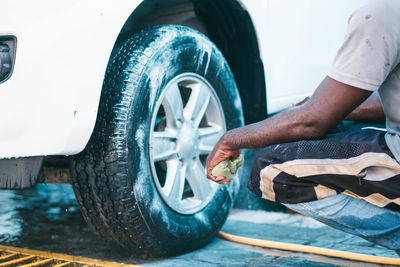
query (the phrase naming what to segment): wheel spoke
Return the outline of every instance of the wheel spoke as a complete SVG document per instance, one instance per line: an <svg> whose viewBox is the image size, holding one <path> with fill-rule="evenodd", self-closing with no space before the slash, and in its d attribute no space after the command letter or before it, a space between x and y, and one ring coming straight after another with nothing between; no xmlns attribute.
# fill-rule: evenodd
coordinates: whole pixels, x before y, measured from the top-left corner
<svg viewBox="0 0 400 267"><path fill-rule="evenodd" d="M166 180L165 184L163 188L164 193L171 201L178 202L182 200L183 193L184 189L186 172L186 164L184 164L178 160L167 160L167 171Z"/></svg>
<svg viewBox="0 0 400 267"><path fill-rule="evenodd" d="M197 127L200 123L204 115L210 100L211 95L210 94L209 90L202 84L195 84L191 86L192 91L188 101L184 109L184 113L186 118L193 121L194 126Z"/></svg>
<svg viewBox="0 0 400 267"><path fill-rule="evenodd" d="M196 159L193 163L193 164L188 170L188 172L187 179L192 189L194 196L194 198L198 199L202 201L205 201L212 191L212 187L210 182L206 177L206 173L204 168L199 159Z"/></svg>
<svg viewBox="0 0 400 267"><path fill-rule="evenodd" d="M199 150L200 154L204 155L205 154L209 154L213 149L215 145L223 134L223 130L220 126L214 125L209 127L203 128L199 128L199 140L200 138L199 146Z"/></svg>
<svg viewBox="0 0 400 267"><path fill-rule="evenodd" d="M181 94L179 90L178 84L173 84L167 91L164 98L162 102L162 107L163 105L166 115L167 123L167 127L172 128L176 128L176 122L178 121L182 122L183 120L183 103Z"/></svg>
<svg viewBox="0 0 400 267"><path fill-rule="evenodd" d="M168 159L173 157L173 156L177 154L177 150L175 141L176 137L174 133L172 132L167 131L157 132L158 131L154 132L153 133L151 141L151 147L150 147L153 160L155 162Z"/></svg>

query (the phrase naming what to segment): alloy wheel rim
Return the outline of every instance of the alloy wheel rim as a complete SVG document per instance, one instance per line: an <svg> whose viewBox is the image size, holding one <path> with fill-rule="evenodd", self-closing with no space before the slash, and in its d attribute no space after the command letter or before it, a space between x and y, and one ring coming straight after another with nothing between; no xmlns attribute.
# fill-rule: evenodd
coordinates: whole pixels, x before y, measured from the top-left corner
<svg viewBox="0 0 400 267"><path fill-rule="evenodd" d="M212 86L202 77L194 73L184 73L177 76L168 83L163 90L156 104L151 122L150 145L150 159L152 175L158 191L166 204L175 211L182 214L192 214L202 209L211 201L219 185L206 178L206 159L216 143L226 130L225 118L221 104Z"/></svg>

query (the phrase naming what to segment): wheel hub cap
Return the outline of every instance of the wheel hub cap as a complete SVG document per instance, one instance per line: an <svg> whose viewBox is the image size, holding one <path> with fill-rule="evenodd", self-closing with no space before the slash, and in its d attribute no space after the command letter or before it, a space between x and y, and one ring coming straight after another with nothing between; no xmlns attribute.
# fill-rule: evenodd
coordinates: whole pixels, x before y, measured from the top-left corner
<svg viewBox="0 0 400 267"><path fill-rule="evenodd" d="M171 80L163 90L156 104L151 123L150 146L150 165L155 184L160 195L168 206L175 211L184 214L193 214L207 205L213 197L217 189L217 184L206 178L206 158L226 129L223 111L217 95L211 85L202 77L193 73L184 73Z"/></svg>
<svg viewBox="0 0 400 267"><path fill-rule="evenodd" d="M184 161L189 162L193 160L199 156L198 143L199 145L199 135L197 130L193 128L193 126L188 123L184 123L186 124L182 127L182 129L177 132L177 140L178 150L177 155L180 160Z"/></svg>

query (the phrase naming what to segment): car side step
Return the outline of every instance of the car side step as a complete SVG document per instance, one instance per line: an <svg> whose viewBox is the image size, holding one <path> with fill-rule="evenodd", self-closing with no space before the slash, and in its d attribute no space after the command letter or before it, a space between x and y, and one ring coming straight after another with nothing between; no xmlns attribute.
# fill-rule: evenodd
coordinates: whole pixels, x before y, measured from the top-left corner
<svg viewBox="0 0 400 267"><path fill-rule="evenodd" d="M76 267L91 266L101 266L114 267L125 266L138 266L140 265L135 265L119 263L115 262L104 261L88 258L74 256L55 253L49 252L26 249L4 246L0 245L0 267L16 266L23 267L50 266L55 266L59 267L64 266L72 266Z"/></svg>

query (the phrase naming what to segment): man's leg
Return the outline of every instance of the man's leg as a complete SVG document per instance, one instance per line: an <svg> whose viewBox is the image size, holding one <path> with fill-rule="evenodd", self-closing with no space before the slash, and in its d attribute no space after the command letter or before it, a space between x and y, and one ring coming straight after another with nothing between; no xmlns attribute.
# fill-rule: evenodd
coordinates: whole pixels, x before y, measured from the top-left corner
<svg viewBox="0 0 400 267"><path fill-rule="evenodd" d="M399 231L400 223L400 213L375 206L379 205L399 210L399 206L392 201L399 197L400 187L400 176L399 165L394 159L385 142L383 133L369 130L337 134L322 140L313 140L296 142L270 146L260 150L254 163L248 186L250 190L260 197L283 203L287 205L294 204L292 208L332 226L362 237L392 249L400 249L399 245L400 239ZM340 193L350 194L376 203L373 205L363 200L347 196ZM372 165L367 164L372 158Z"/></svg>
<svg viewBox="0 0 400 267"><path fill-rule="evenodd" d="M365 201L341 194L339 195L311 202L295 204L285 204L287 207L307 216L309 216L325 224L348 233L359 236L367 240L387 248L395 250L400 250L400 213L383 208L380 208Z"/></svg>

